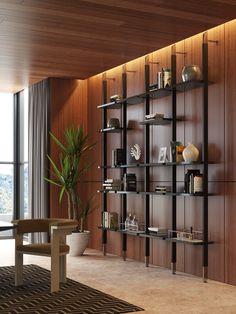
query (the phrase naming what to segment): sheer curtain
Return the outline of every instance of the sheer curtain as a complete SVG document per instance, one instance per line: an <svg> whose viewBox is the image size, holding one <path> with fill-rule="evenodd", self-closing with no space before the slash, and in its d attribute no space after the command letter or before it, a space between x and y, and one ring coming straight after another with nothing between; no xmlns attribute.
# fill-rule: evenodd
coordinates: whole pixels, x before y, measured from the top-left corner
<svg viewBox="0 0 236 314"><path fill-rule="evenodd" d="M29 210L32 218L44 218L48 217L49 211L49 200L48 185L44 178L44 177L48 177L48 162L47 158L49 142L48 138L49 130L49 98L50 91L49 80L47 79L29 87ZM46 235L36 234L32 241L35 242L40 242L46 240Z"/></svg>

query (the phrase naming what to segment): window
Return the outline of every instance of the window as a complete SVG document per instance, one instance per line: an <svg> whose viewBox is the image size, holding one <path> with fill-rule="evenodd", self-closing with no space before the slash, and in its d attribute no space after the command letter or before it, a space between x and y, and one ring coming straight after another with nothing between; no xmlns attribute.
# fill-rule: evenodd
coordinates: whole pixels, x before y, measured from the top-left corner
<svg viewBox="0 0 236 314"><path fill-rule="evenodd" d="M0 94L0 148L1 146L0 155L0 222L2 225L11 221L13 217L14 213L14 141L14 109L13 94ZM9 235L9 232L1 232L0 236L5 235Z"/></svg>
<svg viewBox="0 0 236 314"><path fill-rule="evenodd" d="M4 225L10 222L15 217L23 217L28 215L28 89L15 95L6 93L0 93L0 164L0 224ZM12 231L0 232L0 237L7 237L12 236ZM19 212L22 207L23 209L23 214Z"/></svg>

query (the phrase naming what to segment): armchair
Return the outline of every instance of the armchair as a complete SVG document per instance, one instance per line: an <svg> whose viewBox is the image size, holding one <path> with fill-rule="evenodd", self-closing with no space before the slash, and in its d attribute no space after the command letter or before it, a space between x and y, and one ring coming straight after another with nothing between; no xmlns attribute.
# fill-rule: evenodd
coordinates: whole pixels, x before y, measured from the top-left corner
<svg viewBox="0 0 236 314"><path fill-rule="evenodd" d="M51 257L51 292L55 292L59 290L59 283L61 282L66 283L66 256L69 252L69 247L66 243L66 235L71 234L73 230L77 225L77 221L68 219L49 219L33 219L15 220L11 222L17 226L15 234L15 285L18 286L23 284L23 254L29 254L47 256ZM23 244L23 235L26 233L33 233L36 232L48 232L50 235L50 243L30 244Z"/></svg>

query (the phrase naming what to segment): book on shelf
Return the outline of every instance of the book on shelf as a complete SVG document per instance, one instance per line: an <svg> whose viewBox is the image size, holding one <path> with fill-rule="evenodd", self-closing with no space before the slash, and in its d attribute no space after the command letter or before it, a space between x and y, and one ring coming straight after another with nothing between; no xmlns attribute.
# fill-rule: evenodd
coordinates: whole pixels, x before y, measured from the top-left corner
<svg viewBox="0 0 236 314"><path fill-rule="evenodd" d="M106 185L105 190L109 190L113 191L111 190L118 191L120 190L120 186L118 187L114 186L116 187L112 186L107 186Z"/></svg>
<svg viewBox="0 0 236 314"><path fill-rule="evenodd" d="M121 180L117 179L108 179L101 185L107 190L121 190L122 182Z"/></svg>
<svg viewBox="0 0 236 314"><path fill-rule="evenodd" d="M171 187L169 186L156 186L155 188L155 192L158 193L170 193L171 191Z"/></svg>
<svg viewBox="0 0 236 314"><path fill-rule="evenodd" d="M122 180L118 179L109 178L105 180L104 183L114 184L117 183L117 184L122 182L120 181Z"/></svg>
<svg viewBox="0 0 236 314"><path fill-rule="evenodd" d="M145 120L149 120L162 119L164 118L164 114L157 113L153 113L151 114L145 115Z"/></svg>
<svg viewBox="0 0 236 314"><path fill-rule="evenodd" d="M118 215L118 213L114 212L109 212L105 211L107 212L103 212L103 219L102 224L104 228L108 228L112 229L117 230L119 226Z"/></svg>

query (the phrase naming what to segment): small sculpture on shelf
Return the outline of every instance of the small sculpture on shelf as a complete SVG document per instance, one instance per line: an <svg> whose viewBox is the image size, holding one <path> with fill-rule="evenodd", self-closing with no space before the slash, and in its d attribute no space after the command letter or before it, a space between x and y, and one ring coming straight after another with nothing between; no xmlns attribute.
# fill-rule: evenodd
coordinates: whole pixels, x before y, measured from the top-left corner
<svg viewBox="0 0 236 314"><path fill-rule="evenodd" d="M122 101L122 97L120 95L116 94L111 96L110 97L110 101L113 102L113 100L116 104L117 103Z"/></svg>
<svg viewBox="0 0 236 314"><path fill-rule="evenodd" d="M202 79L202 75L200 67L197 65L187 65L183 67L182 72L182 78L183 82L191 81L196 80L200 80Z"/></svg>
<svg viewBox="0 0 236 314"><path fill-rule="evenodd" d="M136 144L132 147L131 148L131 153L130 151L131 156L135 158L135 160L138 160L136 161L140 160L141 156L141 147L137 144Z"/></svg>
<svg viewBox="0 0 236 314"><path fill-rule="evenodd" d="M136 217L134 213L133 217L131 213L128 213L130 214L126 217L125 224L125 230L128 231L132 231L137 232L139 229L139 225Z"/></svg>
<svg viewBox="0 0 236 314"><path fill-rule="evenodd" d="M107 122L107 128L113 128L117 129L120 128L120 122L118 118L110 118Z"/></svg>

